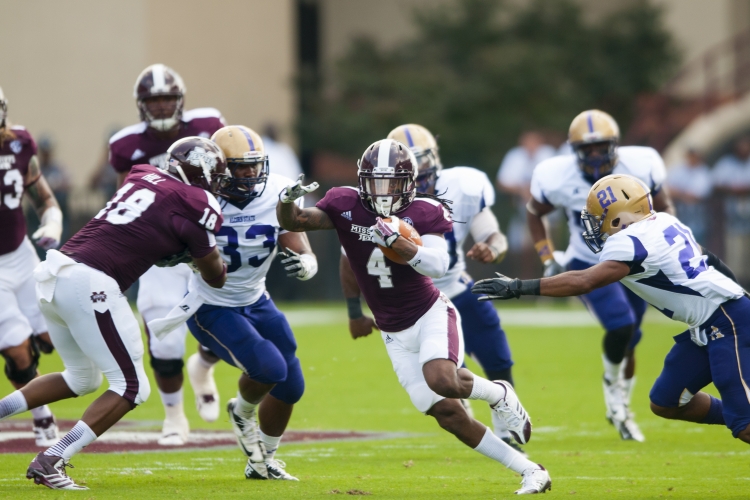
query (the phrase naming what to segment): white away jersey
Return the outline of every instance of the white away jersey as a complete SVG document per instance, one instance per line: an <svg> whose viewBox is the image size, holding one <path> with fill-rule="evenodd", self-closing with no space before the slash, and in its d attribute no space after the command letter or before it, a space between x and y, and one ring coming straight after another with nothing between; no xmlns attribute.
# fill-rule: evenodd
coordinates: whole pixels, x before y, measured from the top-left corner
<svg viewBox="0 0 750 500"><path fill-rule="evenodd" d="M495 201L495 191L485 172L469 167L456 167L442 170L435 186L435 191L442 198L453 201L452 207L453 230L445 234L450 259L448 272L442 278L432 280L439 290L451 298L463 292L466 288L466 284L459 281L466 267L463 246L470 231L471 224L474 218L483 208L492 206Z"/></svg>
<svg viewBox="0 0 750 500"><path fill-rule="evenodd" d="M625 262L632 268L630 274L621 280L624 285L672 319L684 322L694 329L707 321L720 305L729 300L740 298L743 294L743 288L713 268L706 265L707 256L703 255L700 246L695 242L691 230L669 213L657 213L647 219L631 225L607 239L599 258L601 262L610 260Z"/></svg>
<svg viewBox="0 0 750 500"><path fill-rule="evenodd" d="M281 228L276 216L276 207L279 191L295 182L276 173L270 173L263 193L260 198L255 199L242 209L219 197L224 221L220 230L216 235L217 245L227 266L227 280L223 288L212 288L196 275L191 278L190 289L198 287L207 304L231 307L245 306L255 303L265 291L265 277L276 254L276 246L279 235L288 232Z"/></svg>
<svg viewBox="0 0 750 500"><path fill-rule="evenodd" d="M597 257L586 245L581 235L584 229L580 217L581 210L585 205L591 185L582 175L575 155L571 154L551 158L540 163L533 172L531 184L531 195L538 202L564 208L568 221L570 235L569 244L565 254L566 263L574 258L592 264L598 263ZM612 174L625 174L633 176L644 182L654 195L658 192L666 178L666 169L662 159L656 150L650 147L625 146L617 148L618 160Z"/></svg>

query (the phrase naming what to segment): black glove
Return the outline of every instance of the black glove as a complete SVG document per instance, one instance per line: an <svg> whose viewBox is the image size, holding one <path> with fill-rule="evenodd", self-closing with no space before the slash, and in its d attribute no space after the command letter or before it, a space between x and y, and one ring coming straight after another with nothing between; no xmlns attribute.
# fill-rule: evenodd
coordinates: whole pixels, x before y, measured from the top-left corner
<svg viewBox="0 0 750 500"><path fill-rule="evenodd" d="M487 296L481 297L477 300L483 301L495 299L506 300L514 298L518 298L522 295L539 295L540 283L540 279L530 280L521 280L517 278L513 279L496 272L498 278L481 280L474 284L470 292Z"/></svg>
<svg viewBox="0 0 750 500"><path fill-rule="evenodd" d="M155 263L156 266L161 267L173 267L181 263L189 263L193 260L187 248L183 252L166 257L161 259Z"/></svg>
<svg viewBox="0 0 750 500"><path fill-rule="evenodd" d="M300 280L304 281L312 278L317 271L317 265L314 258L310 259L308 253L307 257L296 252L286 247L284 251L279 251L278 256L282 259L281 264L283 265L288 277L295 277ZM315 264L315 272L311 268L311 264Z"/></svg>

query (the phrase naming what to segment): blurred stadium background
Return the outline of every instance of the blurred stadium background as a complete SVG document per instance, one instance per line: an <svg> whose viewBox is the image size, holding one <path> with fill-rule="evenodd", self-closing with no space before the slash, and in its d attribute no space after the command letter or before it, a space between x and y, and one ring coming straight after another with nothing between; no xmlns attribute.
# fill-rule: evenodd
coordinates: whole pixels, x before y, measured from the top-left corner
<svg viewBox="0 0 750 500"><path fill-rule="evenodd" d="M0 83L8 99L10 120L27 126L40 143L45 172L67 214L65 236L70 236L96 212L114 191L114 176L107 164L106 145L109 133L138 120L132 87L138 73L150 63L163 62L181 73L187 86L186 108L210 106L220 109L229 123L244 123L293 147L307 176L327 187L356 182L355 160L364 148L400 123L419 122L438 134L445 166L468 165L482 169L494 180L501 194L495 209L513 251L497 269L532 276L541 271L525 232L522 207L531 171L538 160L565 150L565 136L570 119L583 109L600 106L620 122L623 144L652 145L662 153L670 170L670 186L681 217L697 232L698 240L726 259L745 283L750 285L750 266L743 261L750 246L750 31L750 0L240 0L91 0L2 2L3 19ZM339 298L336 234L310 235L322 267L317 279L294 287L286 287L277 268L269 275L269 290L280 300ZM565 247L565 224L558 224L557 247ZM469 269L476 276L488 275L489 269Z"/></svg>

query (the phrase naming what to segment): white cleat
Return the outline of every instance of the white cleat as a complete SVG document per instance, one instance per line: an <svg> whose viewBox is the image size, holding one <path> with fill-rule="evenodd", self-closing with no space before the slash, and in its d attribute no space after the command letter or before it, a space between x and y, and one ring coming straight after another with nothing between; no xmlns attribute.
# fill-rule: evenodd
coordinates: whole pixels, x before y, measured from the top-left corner
<svg viewBox="0 0 750 500"><path fill-rule="evenodd" d="M629 409L626 400L627 394L620 380L611 383L603 378L603 387L605 399L606 411L606 418L617 430L623 440L633 440L639 442L645 442L645 437L634 419L634 415Z"/></svg>
<svg viewBox="0 0 750 500"><path fill-rule="evenodd" d="M505 396L494 405L490 406L493 411L497 412L500 417L505 421L508 431L519 444L525 444L530 440L532 429L530 417L522 405L511 385L507 381L496 380L492 382L499 385L505 389Z"/></svg>
<svg viewBox="0 0 750 500"><path fill-rule="evenodd" d="M236 403L236 398L231 398L227 404L227 410L239 447L248 458L247 464L245 470L245 475L247 479L268 479L269 477L265 459L265 455L262 443L260 439L259 428L254 414L251 418L244 418L235 414L234 410Z"/></svg>
<svg viewBox="0 0 750 500"><path fill-rule="evenodd" d="M299 479L291 475L285 471L286 466L286 462L276 459L271 458L265 461L268 473L268 479L280 480L299 481Z"/></svg>
<svg viewBox="0 0 750 500"><path fill-rule="evenodd" d="M645 442L645 437L637 424L634 419L634 414L628 410L627 415L627 419L621 423L618 429L623 440L634 440L638 442Z"/></svg>
<svg viewBox="0 0 750 500"><path fill-rule="evenodd" d="M516 495L545 493L547 490L551 490L552 481L548 472L540 463L535 467L523 471L522 475L521 488L515 491Z"/></svg>
<svg viewBox="0 0 750 500"><path fill-rule="evenodd" d="M188 358L186 365L188 376L195 395L196 407L201 418L207 422L213 422L218 419L220 412L220 402L218 390L213 375L214 371L213 367L207 369L200 363L200 353L195 353Z"/></svg>
<svg viewBox="0 0 750 500"><path fill-rule="evenodd" d="M56 444L60 439L57 425L53 416L41 419L35 419L33 423L33 430L35 438L35 442L36 446L41 447L48 448Z"/></svg>
<svg viewBox="0 0 750 500"><path fill-rule="evenodd" d="M157 443L162 446L182 446L187 444L190 430L188 420L183 414L179 420L173 420L165 419L163 425L162 434Z"/></svg>

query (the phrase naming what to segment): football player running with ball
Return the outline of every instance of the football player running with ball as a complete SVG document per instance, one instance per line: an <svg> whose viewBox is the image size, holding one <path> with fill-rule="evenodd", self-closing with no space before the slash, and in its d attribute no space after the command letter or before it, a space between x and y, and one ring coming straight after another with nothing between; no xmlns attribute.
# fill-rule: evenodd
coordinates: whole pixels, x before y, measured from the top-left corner
<svg viewBox="0 0 750 500"><path fill-rule="evenodd" d="M550 277L564 271L563 264L570 270L584 270L596 264L598 258L588 249L581 236L582 226L579 214L591 186L601 178L611 173L632 175L644 182L653 196L654 205L657 211L673 213L672 203L663 185L666 177L666 169L658 152L648 147L618 147L619 135L618 125L610 115L598 110L587 110L576 116L570 125L568 139L575 154L554 157L540 163L533 171L531 183L531 199L527 206L528 226L537 251L544 265L544 277ZM635 381L635 365L634 350L642 335L641 322L647 306L646 302L618 282L594 290L579 297L605 329L602 358L604 366L603 386L607 419L616 427L622 439L644 441L644 436L634 420L629 404ZM564 208L568 221L570 239L562 264L556 260L552 243L548 236L542 217L558 208Z"/></svg>
<svg viewBox="0 0 750 500"><path fill-rule="evenodd" d="M439 200L416 193L417 160L407 146L391 139L376 141L367 148L358 164L359 187L341 187L330 189L315 208L300 209L293 201L318 187L317 182L303 187L301 179L281 192L276 212L282 227L295 232L335 228L356 278L356 282L373 314L399 381L418 410L435 418L439 425L470 447L522 475L522 487L516 492L524 494L546 491L552 485L548 472L506 444L484 425L470 417L458 399L474 399L486 401L506 422L509 430L520 443L527 442L531 434L531 422L510 384L503 381L493 382L478 376L463 367L463 339L459 315L450 300L435 287L431 279L443 277L449 266L448 246L443 235L452 229L450 214ZM423 247L400 235L400 218L410 223L421 235ZM399 264L385 257L380 247L389 249L405 261L406 265Z"/></svg>
<svg viewBox="0 0 750 500"><path fill-rule="evenodd" d="M730 278L731 271L710 265L710 256L695 242L691 230L670 214L654 211L649 189L633 176L615 174L602 178L589 191L585 206L580 216L585 228L583 238L592 251L599 254L599 263L587 269L568 272L553 277L529 280L512 279L504 276L480 281L473 287L472 292L488 295L482 299L508 299L528 295L563 297L586 294L619 281L670 318L688 324L688 330L674 337L675 343L665 360L663 370L650 391L651 409L658 416L698 423L726 425L736 437L750 444L750 381L745 378L750 370L750 301L740 286ZM712 381L723 399L717 399L700 391Z"/></svg>
<svg viewBox="0 0 750 500"><path fill-rule="evenodd" d="M92 442L130 411L147 400L151 389L143 365L144 350L140 327L123 293L158 260L188 251L201 277L212 287L223 287L227 269L216 246L215 235L222 223L221 210L212 193L226 168L223 153L212 141L197 137L187 137L171 145L167 171L148 165L134 166L124 184L102 210L59 250L48 250L46 260L34 270L37 298L48 325L51 338L64 363L65 371L39 377L0 401L0 420L51 402L92 393L99 388L104 374L110 387L86 409L81 419L58 443L36 456L27 470L26 477L53 489L81 490L87 488L76 484L66 473L71 457Z"/></svg>
<svg viewBox="0 0 750 500"><path fill-rule="evenodd" d="M26 193L40 219L41 225L33 235L36 244L45 249L56 248L59 244L62 231L62 213L52 191L41 173L35 141L24 127L16 125L12 126L6 122L7 102L0 88L0 305L0 353L5 361L5 374L15 389L20 389L39 375L38 368L40 352L51 353L53 348L45 321L36 301L32 272L39 263L37 254L28 238L22 204L22 198ZM49 447L58 441L58 430L52 413L46 404L32 410L36 446Z"/></svg>
<svg viewBox="0 0 750 500"><path fill-rule="evenodd" d="M147 163L163 169L168 159L167 149L178 139L190 136L208 137L225 125L221 113L213 108L199 108L183 111L186 88L179 73L162 64L154 64L143 70L136 80L134 94L142 122L124 128L110 139L110 163L118 174L118 185L122 185L123 180L134 165ZM189 425L183 409L183 372L187 326L182 323L175 326L173 331L159 339L147 329L150 361L165 413L161 438L157 441L162 446L183 446L189 438ZM184 296L192 273L185 263L162 269L161 264L150 269L140 278L137 299L137 308L146 323L154 319L164 317ZM212 372L198 369L198 355L194 354L187 363L199 414L205 421L214 422L220 414L219 398Z"/></svg>
<svg viewBox="0 0 750 500"><path fill-rule="evenodd" d="M199 348L199 366L193 369L211 370L219 358L242 370L237 396L228 402L227 409L240 448L248 458L245 473L247 479L271 479L298 480L285 471L285 464L274 456L291 416L294 405L304 393L304 380L300 362L296 355L296 341L287 319L276 307L265 288L266 275L276 254L277 242L284 249L283 260L288 276L303 280L311 279L317 272L317 261L311 250L306 234L285 231L280 227L275 210L279 192L295 181L269 171L269 163L262 140L256 132L244 126L228 126L217 131L212 138L225 154L230 175L219 188L220 204L225 223L217 234L217 242L227 265L227 282L222 289L213 289L195 275L190 283L191 292L172 312L176 318L184 311L190 317L188 324L191 332L206 349ZM156 332L157 322L148 325Z"/></svg>
<svg viewBox="0 0 750 500"><path fill-rule="evenodd" d="M468 167L442 168L437 141L429 130L417 124L404 124L392 130L387 137L407 145L415 155L419 168L416 180L418 193L437 194L450 202L453 218L462 223L454 223L452 230L444 234L448 247L449 261L448 270L444 276L433 280L436 287L451 300L460 314L465 343L465 353L476 357L489 380L504 380L514 386L511 369L513 363L506 336L495 308L470 293L472 279L467 273L463 246L470 233L476 244L467 252L468 257L484 263L497 263L503 259L507 250L507 242L490 207L494 204L495 194L491 183L484 172ZM363 315L360 305L360 291L346 256L342 255L340 265L342 285L351 314L349 325L354 338L370 334L374 326L372 318ZM495 411L491 412L494 433L509 445L520 450L508 431L505 422Z"/></svg>

